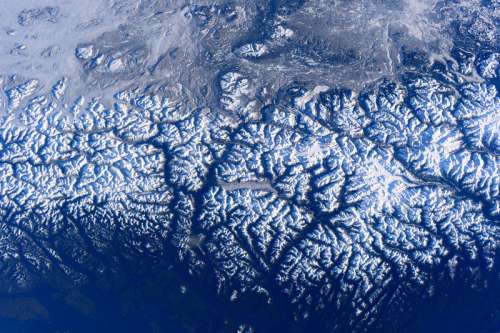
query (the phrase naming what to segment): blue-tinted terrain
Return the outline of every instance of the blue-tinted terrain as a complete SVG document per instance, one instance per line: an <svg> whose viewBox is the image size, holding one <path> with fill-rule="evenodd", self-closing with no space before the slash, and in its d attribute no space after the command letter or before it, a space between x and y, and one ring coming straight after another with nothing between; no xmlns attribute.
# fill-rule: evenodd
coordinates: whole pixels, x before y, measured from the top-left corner
<svg viewBox="0 0 500 333"><path fill-rule="evenodd" d="M372 332L396 333L445 332L500 333L500 1L467 0L249 0L0 0L0 333L160 332L177 333Z"/></svg>

